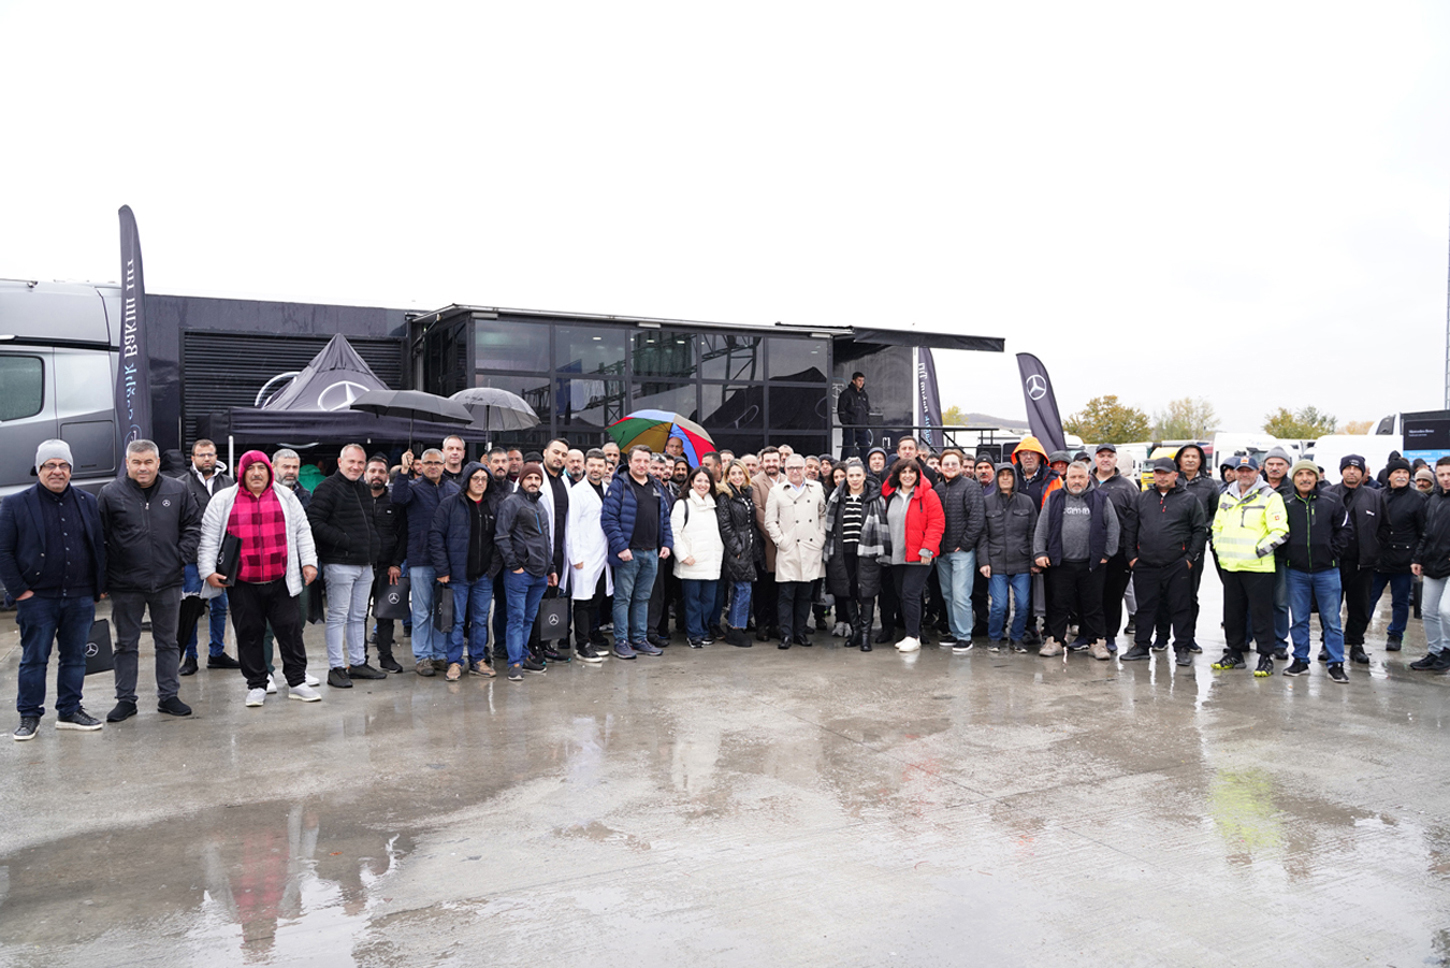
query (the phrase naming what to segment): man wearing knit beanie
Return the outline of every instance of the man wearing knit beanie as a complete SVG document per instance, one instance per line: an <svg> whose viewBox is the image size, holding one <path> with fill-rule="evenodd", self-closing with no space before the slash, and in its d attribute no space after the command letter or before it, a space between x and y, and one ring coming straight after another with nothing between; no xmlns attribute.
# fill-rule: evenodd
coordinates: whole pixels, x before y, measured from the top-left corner
<svg viewBox="0 0 1450 968"><path fill-rule="evenodd" d="M1313 600L1320 603L1320 619L1329 656L1328 676L1339 685L1349 682L1343 664L1343 635L1339 620L1340 583L1339 562L1349 541L1353 527L1339 497L1328 489L1320 487L1318 469L1310 460L1299 460L1290 469L1295 494L1285 501L1289 524L1289 538L1285 546L1285 562L1292 620L1291 632L1294 649L1294 661L1284 674L1291 677L1303 675L1308 671L1309 621ZM1255 675L1272 675L1272 660L1264 656Z"/></svg>
<svg viewBox="0 0 1450 968"><path fill-rule="evenodd" d="M1370 619L1370 599L1375 567L1389 539L1389 525L1382 492L1369 486L1366 460L1358 454L1347 454L1340 461L1341 482L1328 488L1341 499L1352 524L1349 540L1339 564L1342 594L1347 613L1344 628L1344 640L1351 662L1368 665L1369 659L1364 647L1364 638ZM1321 649L1320 659L1327 659L1326 653Z"/></svg>
<svg viewBox="0 0 1450 968"><path fill-rule="evenodd" d="M1381 553L1374 571L1371 588L1369 611L1373 614L1386 585L1391 589L1391 619L1387 629L1386 652L1400 651L1404 632L1407 625L1414 576L1411 572L1411 560L1426 527L1427 502L1425 496L1410 486L1411 464L1402 457L1394 456L1387 463L1384 474L1385 488L1381 491L1389 537L1381 546Z"/></svg>
<svg viewBox="0 0 1450 968"><path fill-rule="evenodd" d="M57 729L100 731L102 723L88 714L81 705L87 640L94 621L95 604L106 592L105 547L97 500L89 494L71 486L72 453L64 440L50 439L39 444L35 461L38 483L0 502L0 581L16 600L22 652L17 676L20 723L12 735L15 741L33 740L44 712L48 657L53 643L58 650L57 697Z"/></svg>
<svg viewBox="0 0 1450 968"><path fill-rule="evenodd" d="M1290 617L1288 601L1287 580L1282 560L1276 559L1275 583L1273 593L1273 607L1274 611L1273 628L1275 638L1273 655L1276 660L1287 660ZM1266 483L1281 495L1286 502L1291 498L1294 489L1289 472L1292 462L1292 457L1283 446L1275 446L1268 451L1262 463L1263 477Z"/></svg>
<svg viewBox="0 0 1450 968"><path fill-rule="evenodd" d="M508 659L508 680L515 682L523 680L522 672L544 674L546 666L532 656L525 656L525 646L545 589L556 585L558 577L554 567L550 541L552 526L548 508L542 505L539 495L545 473L541 463L529 462L522 466L518 481L518 489L498 506L494 549L503 559L507 602L507 620L506 643Z"/></svg>

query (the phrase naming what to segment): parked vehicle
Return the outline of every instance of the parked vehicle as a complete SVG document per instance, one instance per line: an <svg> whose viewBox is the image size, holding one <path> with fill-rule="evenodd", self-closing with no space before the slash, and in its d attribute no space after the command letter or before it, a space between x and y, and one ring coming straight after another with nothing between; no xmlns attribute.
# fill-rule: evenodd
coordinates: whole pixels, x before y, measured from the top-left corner
<svg viewBox="0 0 1450 968"><path fill-rule="evenodd" d="M1322 436L1305 449L1305 458L1313 461L1322 468L1324 478L1331 483L1338 483L1341 475L1339 469L1341 459L1348 454L1355 454L1364 457L1370 474L1375 475L1386 466L1391 451L1404 451L1403 437L1395 434L1352 435L1338 434Z"/></svg>
<svg viewBox="0 0 1450 968"><path fill-rule="evenodd" d="M121 301L119 286L0 280L0 451L8 456L0 467L0 498L28 487L37 480L32 458L41 440L60 437L69 444L74 458L73 483L94 492L117 475L113 385L120 335Z"/></svg>
<svg viewBox="0 0 1450 968"><path fill-rule="evenodd" d="M1301 452L1301 441L1282 439L1262 433L1245 433L1221 432L1214 435L1213 452L1215 465L1230 457L1240 454L1246 454L1254 458L1261 466L1269 451L1276 447L1282 447L1291 455L1291 459L1297 459ZM1217 476L1217 465L1213 471Z"/></svg>

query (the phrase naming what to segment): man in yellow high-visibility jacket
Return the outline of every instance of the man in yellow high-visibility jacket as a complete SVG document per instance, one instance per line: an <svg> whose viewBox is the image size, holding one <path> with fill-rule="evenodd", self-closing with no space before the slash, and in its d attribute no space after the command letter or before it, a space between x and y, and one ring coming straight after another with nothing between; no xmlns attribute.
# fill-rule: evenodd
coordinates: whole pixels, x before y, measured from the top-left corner
<svg viewBox="0 0 1450 968"><path fill-rule="evenodd" d="M1222 670L1245 668L1247 617L1251 617L1255 642L1261 655L1272 656L1275 641L1273 631L1273 595L1275 576L1275 550L1287 540L1289 528L1283 497L1259 477L1258 463L1246 454L1230 458L1236 479L1221 495L1211 529L1211 537L1223 581L1226 651L1212 668Z"/></svg>

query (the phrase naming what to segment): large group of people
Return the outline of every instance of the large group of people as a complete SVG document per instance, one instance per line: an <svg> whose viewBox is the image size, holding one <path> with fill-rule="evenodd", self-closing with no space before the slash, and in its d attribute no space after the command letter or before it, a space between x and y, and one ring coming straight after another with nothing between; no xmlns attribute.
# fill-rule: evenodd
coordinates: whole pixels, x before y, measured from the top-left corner
<svg viewBox="0 0 1450 968"><path fill-rule="evenodd" d="M1213 670L1246 670L1253 648L1256 676L1310 672L1310 615L1319 612L1326 677L1347 683L1346 664L1366 664L1369 617L1386 586L1393 601L1384 649L1401 649L1414 581L1422 579L1427 654L1408 665L1418 671L1450 670L1450 457L1438 461L1431 490L1412 485L1412 465L1396 455L1376 478L1360 456L1343 459L1340 484L1326 485L1317 466L1275 449L1262 464L1243 454L1224 460L1221 483L1196 444L1153 462L1147 490L1120 474L1112 443L1072 456L1025 437L1003 462L951 448L935 455L904 435L892 455L878 447L844 461L769 445L752 454L711 452L689 461L679 437L657 454L642 446L580 450L557 438L535 453L498 445L471 462L459 437L392 462L353 443L338 451L335 471L304 488L295 451L245 452L230 479L218 465L214 442L198 439L180 476L165 476L155 443L136 440L125 449L125 474L94 496L70 485L72 455L63 440L45 440L36 453L37 484L0 502L0 580L15 601L22 646L14 739L31 740L43 716L49 654L58 645L56 728L93 731L103 726L82 707L86 644L98 601L109 595L115 632L113 724L137 715L138 641L149 616L159 713L187 717L180 680L198 672L197 626L209 612L207 669L240 669L248 708L280 690L302 703L389 674L523 679L564 663L659 657L671 642L670 613L687 646L808 648L820 632L861 653L887 643L907 654L933 642L965 655L979 642L992 652L1137 662L1172 648L1178 666L1195 661L1202 573L1213 566L1223 582L1223 652ZM310 620L325 623L326 678L310 675L303 631ZM407 607L380 617L381 599L406 587ZM397 661L398 621L411 644L411 661ZM236 658L224 651L227 613L235 632ZM1120 626L1133 640L1119 653Z"/></svg>

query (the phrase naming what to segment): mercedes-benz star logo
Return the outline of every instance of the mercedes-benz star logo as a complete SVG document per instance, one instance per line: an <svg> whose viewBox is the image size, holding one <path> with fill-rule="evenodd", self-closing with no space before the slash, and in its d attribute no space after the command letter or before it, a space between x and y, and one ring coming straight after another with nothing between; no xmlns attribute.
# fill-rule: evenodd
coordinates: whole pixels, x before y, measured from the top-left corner
<svg viewBox="0 0 1450 968"><path fill-rule="evenodd" d="M1045 379L1039 374L1033 374L1026 380L1025 387L1028 397L1035 401L1040 399L1046 395L1047 391L1047 385Z"/></svg>
<svg viewBox="0 0 1450 968"><path fill-rule="evenodd" d="M349 407L354 400L370 388L355 382L344 380L335 383L327 387L318 395L317 402L319 409L330 411L345 409Z"/></svg>

